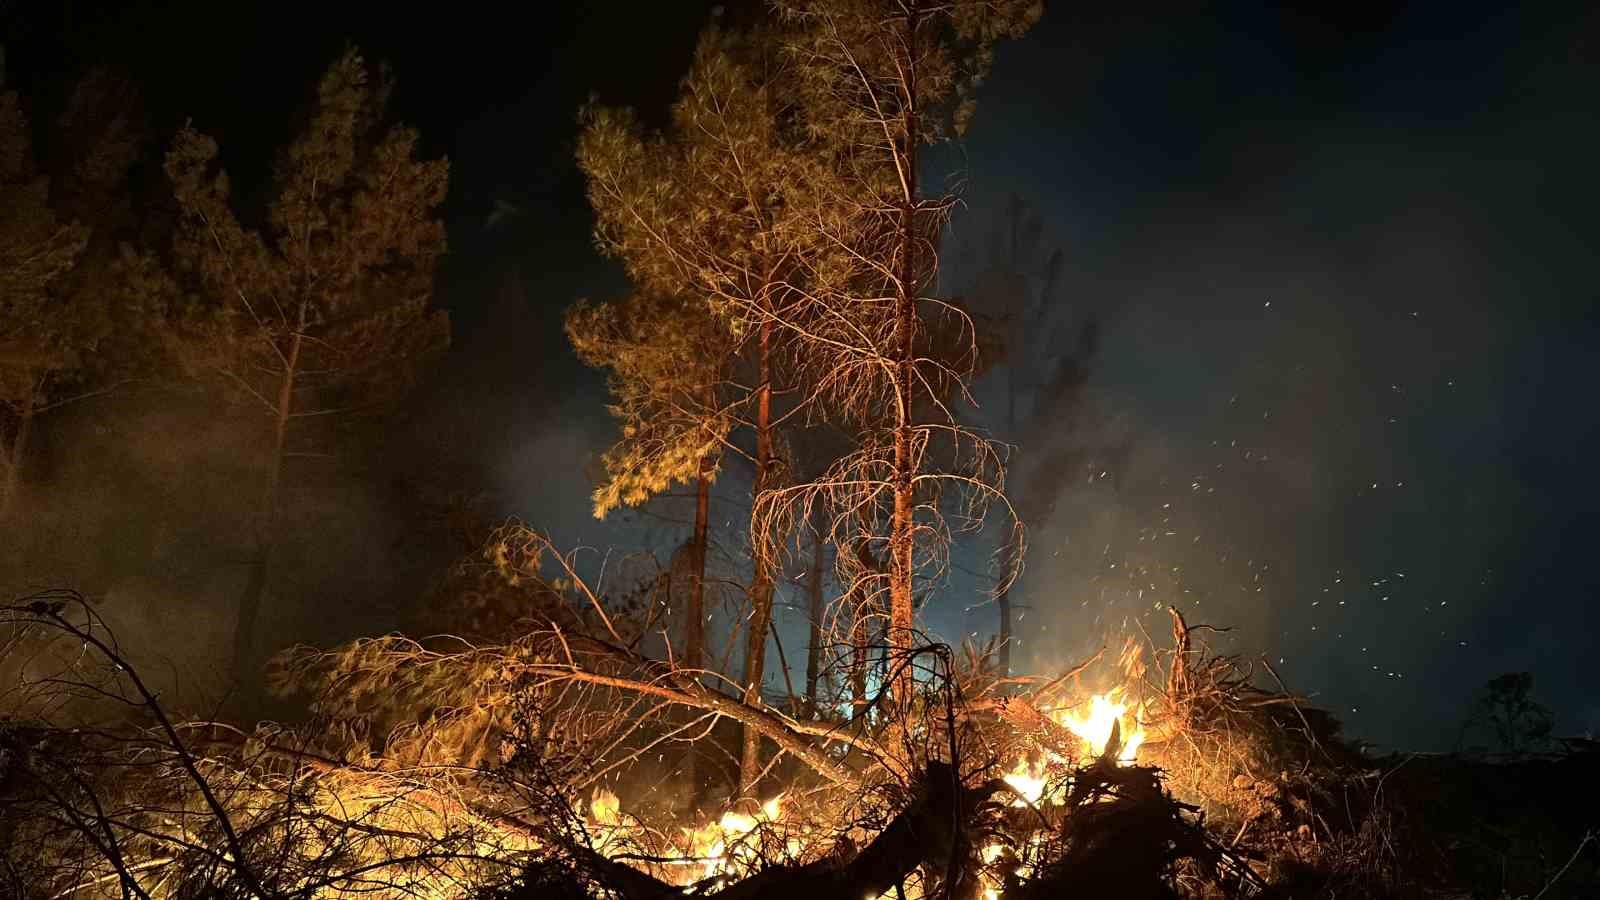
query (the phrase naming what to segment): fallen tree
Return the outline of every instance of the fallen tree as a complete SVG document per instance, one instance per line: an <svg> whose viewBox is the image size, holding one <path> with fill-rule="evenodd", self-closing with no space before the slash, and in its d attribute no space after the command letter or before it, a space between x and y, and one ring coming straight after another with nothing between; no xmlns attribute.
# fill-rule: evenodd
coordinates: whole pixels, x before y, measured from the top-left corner
<svg viewBox="0 0 1600 900"><path fill-rule="evenodd" d="M1339 738L1336 720L1288 693L1256 686L1248 661L1209 654L1179 615L1165 668L1152 679L1124 652L1121 676L1150 693L1091 740L1072 715L1089 662L1048 678L999 678L976 657L929 645L899 664L921 666L927 686L911 707L874 696L865 715L835 722L751 706L704 676L644 656L598 596L578 588L579 609L507 645L432 647L396 636L281 660L315 685L313 719L296 727L182 721L150 692L88 603L67 591L40 595L0 609L11 657L70 663L27 668L0 728L0 888L17 897L337 897L377 891L492 898L816 897L1043 898L1072 895L1136 898L1260 896L1426 897L1494 882L1504 896L1582 897L1597 884L1593 784L1600 783L1600 755L1584 753L1498 764L1441 757L1370 758ZM785 772L785 811L725 812L722 822L682 829L660 809L625 814L598 790L624 772L655 772L661 746L703 744L716 718L759 727L797 768ZM51 715L86 697L117 702L126 714L94 727L54 722ZM78 653L33 653L52 639ZM688 720L660 713L671 707L700 711Z"/></svg>

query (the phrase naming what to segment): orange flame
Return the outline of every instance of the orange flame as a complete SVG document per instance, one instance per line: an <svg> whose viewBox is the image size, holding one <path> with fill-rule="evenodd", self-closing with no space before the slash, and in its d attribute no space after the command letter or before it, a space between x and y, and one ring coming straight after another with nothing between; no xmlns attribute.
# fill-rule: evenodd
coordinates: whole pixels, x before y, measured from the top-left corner
<svg viewBox="0 0 1600 900"><path fill-rule="evenodd" d="M1120 700L1120 689L1115 689L1107 694L1097 694L1091 698L1087 715L1068 710L1058 711L1051 718L1083 740L1086 754L1092 757L1104 756L1115 732L1119 742L1116 754L1116 763L1129 764L1136 762L1138 749L1145 740L1145 733L1136 713L1130 716L1128 704Z"/></svg>
<svg viewBox="0 0 1600 900"><path fill-rule="evenodd" d="M718 819L693 828L682 828L682 838L660 852L664 865L690 867L695 872L688 880L699 880L740 874L758 859L756 850L747 839L762 826L778 823L783 815L783 796L779 795L763 803L753 814L731 811L722 814ZM590 831L597 837L600 851L609 855L630 850L630 842L643 837L643 830L638 824L625 821L617 795L601 787L595 791L589 805ZM790 855L798 856L805 850L804 843L792 835L785 843Z"/></svg>
<svg viewBox="0 0 1600 900"><path fill-rule="evenodd" d="M781 825L784 813L782 794L767 801L752 813L730 811L698 827L682 829L682 839L662 853L668 865L683 865L694 873L689 880L715 879L718 887L723 880L744 874L759 859L751 837L764 826ZM1124 700L1121 687L1090 697L1087 703L1074 708L1054 710L1049 718L1078 738L1077 759L1104 757L1115 743L1112 762L1119 765L1134 764L1147 735L1139 717L1143 706ZM1065 802L1066 780L1049 781L1049 768L1075 763L1048 750L1041 758L1021 758L1002 779L1018 793L1014 806ZM617 795L599 788L590 800L589 817L605 848L618 846L630 831L639 831L639 825L626 825ZM789 856L799 858L808 853L803 836L792 833L784 837ZM1001 887L984 879L983 900L1001 900ZM985 863L994 863L1003 851L997 843L981 850Z"/></svg>

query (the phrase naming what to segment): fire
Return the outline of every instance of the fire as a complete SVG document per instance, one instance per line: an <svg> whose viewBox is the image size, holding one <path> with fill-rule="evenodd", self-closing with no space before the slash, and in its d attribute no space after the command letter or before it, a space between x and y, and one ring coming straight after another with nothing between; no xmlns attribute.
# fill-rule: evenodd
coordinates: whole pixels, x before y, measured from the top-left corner
<svg viewBox="0 0 1600 900"><path fill-rule="evenodd" d="M590 808L592 821L601 826L614 827L620 825L620 799L613 793L603 788L598 788L595 792L591 801Z"/></svg>
<svg viewBox="0 0 1600 900"><path fill-rule="evenodd" d="M1044 797L1048 782L1044 770L1044 764L1031 761L1026 758L1021 758L1011 772L1003 776L1003 780L1020 796L1012 804L1016 806L1024 806L1038 804Z"/></svg>
<svg viewBox="0 0 1600 900"><path fill-rule="evenodd" d="M1040 834L1034 833L1028 837L1024 845L1014 849L1018 856L1011 859L1015 874L1023 878L1031 878L1036 872L1037 855L1041 848L1043 839ZM997 873L991 868L979 874L983 900L1001 900L1003 893L1002 885L996 880ZM980 860L985 867L991 867L998 863L1011 852L1001 843L991 843L980 849Z"/></svg>
<svg viewBox="0 0 1600 900"><path fill-rule="evenodd" d="M779 822L782 814L782 794L762 803L756 814L752 815L731 811L724 813L718 821L684 831L687 843L687 859L699 860L704 869L703 876L707 878L727 874L733 865L747 862L755 855L744 843L744 839L764 825Z"/></svg>
<svg viewBox="0 0 1600 900"><path fill-rule="evenodd" d="M1051 718L1084 741L1086 754L1092 757L1104 755L1115 732L1120 743L1115 760L1122 765L1136 762L1138 749L1145 739L1145 733L1136 714L1130 716L1128 704L1120 700L1120 689L1115 689L1108 694L1096 694L1091 698L1087 715L1081 715L1069 710L1057 711Z"/></svg>
<svg viewBox="0 0 1600 900"><path fill-rule="evenodd" d="M758 829L779 824L784 814L782 794L763 802L753 813L727 811L715 820L696 827L681 829L681 838L666 847L654 847L646 830L636 822L625 820L618 795L601 787L594 792L589 805L590 830L598 839L600 852L613 856L634 851L640 841L651 843L650 854L658 857L662 865L687 868L693 875L671 879L675 881L692 881L741 875L759 858L752 839ZM784 844L790 855L798 857L807 849L802 840L790 834Z"/></svg>
<svg viewBox="0 0 1600 900"><path fill-rule="evenodd" d="M999 844L989 844L980 850L981 860L984 866L990 866L997 862L1004 852L1004 848ZM985 876L982 880L983 886L982 900L1000 900L1002 891Z"/></svg>
<svg viewBox="0 0 1600 900"><path fill-rule="evenodd" d="M1115 761L1123 765L1136 763L1139 748L1145 740L1146 733L1137 713L1130 713L1130 705L1120 699L1120 688L1110 692L1091 696L1086 713L1073 710L1057 710L1050 715L1052 720L1079 738L1083 742L1078 751L1082 758L1094 759L1104 755L1115 733L1118 745ZM1040 758L1021 757L1003 779L1019 796L1011 802L1016 806L1034 805L1042 802L1059 803L1064 784L1051 785L1047 771L1050 764L1066 765L1072 762L1051 751Z"/></svg>
<svg viewBox="0 0 1600 900"><path fill-rule="evenodd" d="M763 828L782 829L782 845L793 860L813 855L816 848L808 846L809 830L784 821L784 797L780 793L752 811L729 811L696 827L681 829L681 836L664 849L648 839L640 824L624 816L617 794L598 788L589 803L589 818L607 856L628 852L641 839L652 845L649 854L656 857L658 864L685 873L670 879L679 885L715 879L716 883L745 874L759 861L757 842L766 840L769 851L774 833ZM1133 764L1147 735L1140 720L1141 706L1124 699L1121 688L1091 696L1085 705L1050 712L1050 719L1079 739L1081 745L1070 750L1071 759L1047 750L1041 756L1020 758L1002 779L1017 793L1014 806L1063 803L1069 782L1064 776L1072 765L1102 757L1115 743L1114 763L1121 765ZM1001 900L999 886L984 880L984 900ZM983 848L984 863L993 863L1003 851L998 844Z"/></svg>

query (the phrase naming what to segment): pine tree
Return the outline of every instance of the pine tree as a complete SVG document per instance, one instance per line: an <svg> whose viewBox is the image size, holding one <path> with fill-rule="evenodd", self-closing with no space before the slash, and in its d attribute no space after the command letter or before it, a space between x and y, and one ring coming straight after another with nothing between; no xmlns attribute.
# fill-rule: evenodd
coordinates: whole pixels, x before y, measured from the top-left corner
<svg viewBox="0 0 1600 900"><path fill-rule="evenodd" d="M83 373L96 343L107 328L105 303L73 304L65 297L62 289L88 240L88 228L57 216L49 202L50 181L38 172L33 156L29 126L15 92L0 93L0 412L0 517L10 511L35 418Z"/></svg>
<svg viewBox="0 0 1600 900"><path fill-rule="evenodd" d="M580 303L567 313L566 330L574 350L586 364L610 371L611 413L619 421L621 437L603 456L604 479L594 492L594 515L600 519L619 506L639 506L679 484L695 483L697 503L693 536L690 543L690 593L683 611L684 632L679 663L690 670L704 667L704 594L710 487L732 422L732 414L718 405L719 387L731 348L728 330L703 301L649 294L632 294L624 300L600 304Z"/></svg>
<svg viewBox="0 0 1600 900"><path fill-rule="evenodd" d="M198 300L185 317L184 360L193 371L214 376L263 412L269 432L249 580L241 598L235 635L235 676L242 681L255 665L255 627L280 526L281 487L296 425L310 419L378 409L396 398L415 376L419 365L448 342L448 321L431 303L433 275L445 247L444 227L434 214L447 193L448 162L417 159L418 132L399 126L379 131L390 84L384 77L373 83L361 54L351 49L332 65L321 80L310 121L280 159L263 231L244 226L232 205L229 176L216 170L218 143L187 125L175 139L165 164L182 215L173 247L179 276Z"/></svg>
<svg viewBox="0 0 1600 900"><path fill-rule="evenodd" d="M976 360L974 329L964 309L929 295L938 269L938 245L954 196L929 194L923 183L923 147L962 133L972 116L972 92L987 69L997 40L1022 35L1043 9L1029 0L787 0L776 5L791 29L789 45L800 109L823 177L814 178L804 205L809 226L846 253L815 261L795 280L806 285L806 305L796 313L808 357L819 367L820 387L844 413L867 425L861 448L819 481L774 498L764 516L781 522L781 506L809 508L819 501L852 514L834 517L837 545L886 544L887 573L855 563L875 556L871 551L838 554L846 581L866 584L870 604L886 593L892 693L901 704L909 701L917 574L935 567L950 530L941 508L941 488L955 486L979 503L1002 497L998 456L986 440L960 426L944 397L962 392ZM961 514L967 524L982 518L981 507L966 505ZM965 351L948 353L952 333L964 336Z"/></svg>
<svg viewBox="0 0 1600 900"><path fill-rule="evenodd" d="M796 415L792 401L785 411L775 405L775 389L791 332L783 324L796 299L792 276L802 255L819 255L821 238L798 217L791 197L801 186L813 161L792 129L785 60L770 32L711 29L703 36L666 132L650 135L630 112L591 106L585 112L578 159L588 179L600 247L622 261L638 291L696 299L716 314L734 340L724 371L743 370L743 390L727 384L736 396L708 401L707 409L725 406L752 436L753 492L758 500L778 487L781 461L775 433L780 420ZM746 703L759 705L779 558L755 542L742 680ZM745 789L759 770L759 735L747 728L741 766Z"/></svg>

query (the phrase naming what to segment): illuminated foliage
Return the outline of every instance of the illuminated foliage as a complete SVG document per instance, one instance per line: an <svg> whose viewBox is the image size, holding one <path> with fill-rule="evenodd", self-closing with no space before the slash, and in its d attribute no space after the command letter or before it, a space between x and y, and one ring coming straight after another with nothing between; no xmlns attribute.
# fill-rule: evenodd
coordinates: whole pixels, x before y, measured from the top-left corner
<svg viewBox="0 0 1600 900"><path fill-rule="evenodd" d="M590 200L597 217L596 237L602 251L620 259L638 290L703 298L743 336L780 313L787 301L785 279L794 271L799 253L815 255L822 243L793 200L817 171L818 159L790 133L789 71L772 35L762 32L740 33L713 28L702 38L665 134L648 134L631 111L594 106L586 107L577 160L588 179Z"/></svg>
<svg viewBox="0 0 1600 900"><path fill-rule="evenodd" d="M638 506L678 484L690 483L700 474L704 459L716 456L731 426L731 415L712 402L728 349L728 334L701 302L648 294L633 294L625 300L600 304L580 303L568 312L565 325L569 340L582 361L610 371L611 409L621 428L621 439L602 457L607 476L594 492L594 515L599 518L621 505Z"/></svg>

